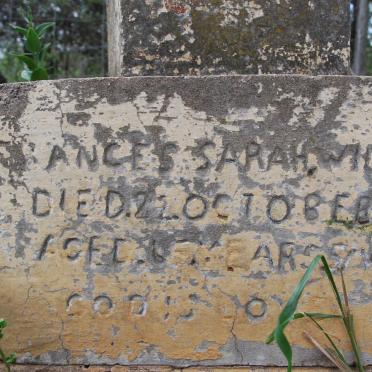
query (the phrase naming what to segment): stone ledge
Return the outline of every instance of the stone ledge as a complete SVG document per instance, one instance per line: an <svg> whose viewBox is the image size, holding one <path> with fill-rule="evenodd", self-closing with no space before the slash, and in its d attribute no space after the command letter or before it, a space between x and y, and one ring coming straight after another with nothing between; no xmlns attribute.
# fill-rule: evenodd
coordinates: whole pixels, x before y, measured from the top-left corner
<svg viewBox="0 0 372 372"><path fill-rule="evenodd" d="M55 366L30 365L17 365L12 368L12 372L234 372L284 372L288 369L284 367L226 367L209 367L178 368L174 368L167 366L132 366L128 367L122 366ZM315 371L324 372L334 372L338 370L335 368L294 368L292 372L311 372ZM368 372L372 371L372 367L365 370Z"/></svg>

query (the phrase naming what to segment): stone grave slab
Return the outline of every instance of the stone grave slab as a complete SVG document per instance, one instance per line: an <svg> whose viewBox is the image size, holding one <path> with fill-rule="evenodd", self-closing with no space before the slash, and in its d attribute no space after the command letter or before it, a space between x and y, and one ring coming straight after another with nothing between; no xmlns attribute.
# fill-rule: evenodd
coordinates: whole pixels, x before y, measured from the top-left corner
<svg viewBox="0 0 372 372"><path fill-rule="evenodd" d="M17 351L20 362L46 364L139 364L183 366L194 365L285 365L276 346L265 346L264 340L273 327L281 308L314 255L324 252L336 273L343 267L355 315L356 327L366 362L372 362L371 336L372 298L371 282L372 250L369 225L371 221L372 139L372 79L353 77L277 76L97 78L0 85L0 313L10 324L4 343L9 351ZM322 272L318 271L313 282L306 288L301 310L335 312L336 304L330 299L330 290ZM300 366L327 364L303 337L302 330L312 326L304 320L288 331L295 346L295 363ZM348 349L342 327L332 330L340 337L342 347Z"/></svg>
<svg viewBox="0 0 372 372"><path fill-rule="evenodd" d="M109 68L111 76L176 75L188 75L280 73L303 74L350 74L350 33L349 0L341 0L237 0L108 0Z"/></svg>

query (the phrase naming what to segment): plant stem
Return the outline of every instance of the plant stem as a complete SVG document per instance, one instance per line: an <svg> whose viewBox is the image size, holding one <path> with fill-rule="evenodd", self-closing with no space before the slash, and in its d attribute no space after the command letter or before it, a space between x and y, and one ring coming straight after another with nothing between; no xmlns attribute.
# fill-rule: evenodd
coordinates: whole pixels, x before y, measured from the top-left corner
<svg viewBox="0 0 372 372"><path fill-rule="evenodd" d="M6 367L7 368L7 372L11 372L10 367L6 362L6 357L4 353L0 347L0 357L2 361Z"/></svg>
<svg viewBox="0 0 372 372"><path fill-rule="evenodd" d="M350 317L348 322L347 319L344 319L345 326L347 330L348 335L352 345L354 355L356 360L356 364L359 372L365 372L361 358L361 355L359 347L357 342L356 339L354 331L353 321L352 316L351 319Z"/></svg>
<svg viewBox="0 0 372 372"><path fill-rule="evenodd" d="M360 350L356 339L354 327L353 316L350 309L347 290L345 281L342 269L340 273L341 275L341 279L344 299L344 303L341 307L341 311L343 315L343 321L349 337L352 347L355 359L357 366L359 372L364 372L364 368L362 363Z"/></svg>

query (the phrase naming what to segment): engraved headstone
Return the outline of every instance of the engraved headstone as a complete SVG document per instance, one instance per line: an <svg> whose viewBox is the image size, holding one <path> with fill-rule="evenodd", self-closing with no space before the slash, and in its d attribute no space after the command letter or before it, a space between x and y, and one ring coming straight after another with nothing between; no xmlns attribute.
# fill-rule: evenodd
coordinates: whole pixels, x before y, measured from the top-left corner
<svg viewBox="0 0 372 372"><path fill-rule="evenodd" d="M247 74L284 74L348 74L350 70L350 26L349 9L350 5L348 0L203 0L108 0L109 72L111 76L178 75Z"/></svg>
<svg viewBox="0 0 372 372"><path fill-rule="evenodd" d="M372 312L370 224L371 220L372 140L372 79L350 77L228 76L196 78L160 77L72 80L0 86L0 314L11 323L6 338L6 348L17 352L21 362L59 364L155 364L179 366L194 365L281 365L285 363L276 346L265 346L264 339L273 328L281 308L314 255L324 252L335 270L343 266L355 317L356 327L366 362L372 362L371 328L363 325ZM333 312L336 306L329 299L330 290L325 280L316 280L306 288L302 310ZM302 336L303 322L289 332L295 347L295 364L322 366L326 362ZM334 329L336 336L345 341L342 329ZM321 279L325 274L319 271L314 278Z"/></svg>

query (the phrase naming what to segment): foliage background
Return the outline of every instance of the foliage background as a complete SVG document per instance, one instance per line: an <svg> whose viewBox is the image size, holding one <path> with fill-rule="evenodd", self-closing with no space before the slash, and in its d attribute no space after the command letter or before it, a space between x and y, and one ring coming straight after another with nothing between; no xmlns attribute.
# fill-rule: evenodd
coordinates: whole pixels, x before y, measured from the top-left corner
<svg viewBox="0 0 372 372"><path fill-rule="evenodd" d="M372 1L370 1L369 10L369 24L368 41L366 53L366 72L368 75L372 75Z"/></svg>
<svg viewBox="0 0 372 372"><path fill-rule="evenodd" d="M56 24L55 28L48 36L48 40L52 45L52 49L48 56L51 68L49 74L52 79L70 77L107 76L107 33L105 0L0 0L0 73L9 81L20 81L21 64L7 53L16 52L20 47L20 37L8 26L11 22L22 26L24 22L18 11L19 8L30 6L34 14L35 22L39 23L53 20ZM368 39L366 47L366 74L372 75L372 0L370 0L370 19ZM351 28L352 33L351 45L353 48L354 27L353 12L358 0L350 0L352 17Z"/></svg>
<svg viewBox="0 0 372 372"><path fill-rule="evenodd" d="M106 9L105 0L0 0L0 73L9 81L20 81L21 64L12 57L8 52L16 52L20 47L20 37L8 25L12 23L23 26L24 22L17 9L30 6L34 16L35 23L54 21L56 25L46 38L52 44L52 48L47 57L50 67L49 74L51 79L71 77L105 76L107 72L107 56L106 15Z"/></svg>

